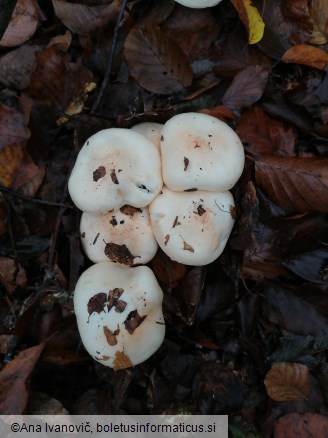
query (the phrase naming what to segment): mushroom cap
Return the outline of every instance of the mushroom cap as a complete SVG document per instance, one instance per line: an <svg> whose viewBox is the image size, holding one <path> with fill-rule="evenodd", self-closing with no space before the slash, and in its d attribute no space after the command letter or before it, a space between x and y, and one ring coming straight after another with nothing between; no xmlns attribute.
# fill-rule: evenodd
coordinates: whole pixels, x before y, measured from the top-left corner
<svg viewBox="0 0 328 438"><path fill-rule="evenodd" d="M95 263L106 261L111 261L130 266L138 264L146 264L154 257L158 248L158 245L151 227L148 206L141 209L129 206L125 206L111 213L94 213L84 212L81 217L80 228L81 241L83 249L87 257Z"/></svg>
<svg viewBox="0 0 328 438"><path fill-rule="evenodd" d="M126 204L141 208L149 204L155 196L159 193L162 186L161 165L160 153L154 144L143 135L130 129L110 128L99 132L89 138L80 150L69 180L68 188L73 202L83 211L99 213L118 209Z"/></svg>
<svg viewBox="0 0 328 438"><path fill-rule="evenodd" d="M77 283L74 294L74 306L78 327L83 344L90 355L96 360L105 365L115 369L127 368L138 364L149 358L161 346L165 333L165 327L162 309L163 293L151 269L145 266L131 268L110 262L101 262L90 267L82 274Z"/></svg>
<svg viewBox="0 0 328 438"><path fill-rule="evenodd" d="M212 262L221 254L224 249L234 224L234 199L229 191L216 193L203 191L185 192L174 192L163 186L161 194L156 197L149 207L152 226L157 242L164 252L174 261L188 265L198 266L205 265Z"/></svg>
<svg viewBox="0 0 328 438"><path fill-rule="evenodd" d="M191 8L203 8L212 7L220 3L223 0L174 0L178 3L184 6Z"/></svg>
<svg viewBox="0 0 328 438"><path fill-rule="evenodd" d="M162 169L164 184L173 191L183 191L192 189L207 190L216 192L229 190L233 187L241 175L244 167L245 158L243 145L235 132L225 123L209 115L198 113L183 113L175 116L166 122L163 128L161 142Z"/></svg>
<svg viewBox="0 0 328 438"><path fill-rule="evenodd" d="M160 140L163 126L165 126L163 124L152 122L145 122L132 126L131 130L137 131L145 136L155 144L158 148L160 151Z"/></svg>

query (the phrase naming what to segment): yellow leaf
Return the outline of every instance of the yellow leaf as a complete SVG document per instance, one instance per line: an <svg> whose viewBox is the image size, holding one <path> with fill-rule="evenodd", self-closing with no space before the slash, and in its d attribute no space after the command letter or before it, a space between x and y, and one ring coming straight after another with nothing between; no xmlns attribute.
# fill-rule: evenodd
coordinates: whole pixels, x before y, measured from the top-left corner
<svg viewBox="0 0 328 438"><path fill-rule="evenodd" d="M250 44L255 44L259 42L263 38L265 25L257 8L253 4L251 0L230 0L233 5L237 11L240 19L242 21L248 32L248 38Z"/></svg>
<svg viewBox="0 0 328 438"><path fill-rule="evenodd" d="M264 34L265 23L263 21L259 13L257 8L253 5L251 0L243 0L247 15L248 19L249 42L251 44L255 44L259 42L262 38Z"/></svg>

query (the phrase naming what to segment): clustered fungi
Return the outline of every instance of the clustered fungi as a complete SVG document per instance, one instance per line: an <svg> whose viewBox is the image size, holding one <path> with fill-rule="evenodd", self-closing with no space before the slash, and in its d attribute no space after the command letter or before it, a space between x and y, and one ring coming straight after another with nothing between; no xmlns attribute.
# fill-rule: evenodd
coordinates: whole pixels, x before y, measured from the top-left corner
<svg viewBox="0 0 328 438"><path fill-rule="evenodd" d="M152 271L147 266L136 266L148 263L154 256L159 245L172 260L185 264L197 266L211 263L222 253L234 225L235 207L232 195L229 191L240 177L244 164L244 152L242 144L235 132L227 125L214 117L197 113L188 113L175 116L163 125L156 123L142 123L130 129L113 128L100 131L88 139L79 153L69 181L69 189L73 202L83 211L80 227L82 246L88 258L96 264L83 273L75 287L74 304L79 329L84 346L94 359L115 369L126 368L144 361L158 349L164 339L165 327L162 309L163 293Z"/></svg>

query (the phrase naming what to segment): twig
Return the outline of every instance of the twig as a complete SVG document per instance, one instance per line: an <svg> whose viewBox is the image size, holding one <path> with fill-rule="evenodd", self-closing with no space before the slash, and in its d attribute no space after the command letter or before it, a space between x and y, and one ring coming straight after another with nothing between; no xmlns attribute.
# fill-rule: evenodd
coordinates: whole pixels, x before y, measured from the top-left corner
<svg viewBox="0 0 328 438"><path fill-rule="evenodd" d="M14 236L12 225L12 207L10 203L6 198L6 197L2 195L2 199L5 206L7 215L8 231L12 247L13 257L15 268L15 270L13 276L13 283L17 282L16 281L17 276L19 272L19 267L18 256L15 237Z"/></svg>
<svg viewBox="0 0 328 438"><path fill-rule="evenodd" d="M52 206L57 207L74 208L74 206L66 204L49 201L41 200L42 199L33 198L29 196L21 194L11 189L6 188L0 185L0 192L6 193L15 197L22 199L26 201L44 205Z"/></svg>
<svg viewBox="0 0 328 438"><path fill-rule="evenodd" d="M97 110L103 97L109 82L111 74L113 63L115 52L120 27L121 23L123 17L127 2L127 0L122 0L119 14L116 23L113 35L111 49L110 54L103 81L100 88L98 95L91 109L91 114L94 114Z"/></svg>
<svg viewBox="0 0 328 438"><path fill-rule="evenodd" d="M54 279L54 269L56 252L56 248L58 239L59 231L62 220L63 214L66 210L66 206L64 203L60 203L63 205L59 210L57 214L54 232L52 236L47 265L43 281L43 286L47 285L51 281ZM61 198L63 202L68 192L68 180L70 172L69 172L63 192Z"/></svg>

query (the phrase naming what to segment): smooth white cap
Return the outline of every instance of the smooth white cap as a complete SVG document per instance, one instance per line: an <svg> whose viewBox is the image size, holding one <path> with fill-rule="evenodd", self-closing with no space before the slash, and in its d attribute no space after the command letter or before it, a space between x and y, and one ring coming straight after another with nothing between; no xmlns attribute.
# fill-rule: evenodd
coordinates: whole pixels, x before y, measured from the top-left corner
<svg viewBox="0 0 328 438"><path fill-rule="evenodd" d="M165 185L173 191L183 191L193 189L212 191L216 192L230 190L235 184L241 175L244 167L245 158L243 145L235 132L225 123L209 115L198 113L184 113L173 117L165 123L162 132L161 147L163 180Z"/></svg>
<svg viewBox="0 0 328 438"><path fill-rule="evenodd" d="M130 206L125 206L111 213L92 213L84 212L81 217L80 228L81 241L83 249L88 258L95 263L106 261L111 261L129 266L148 263L155 255L158 248L158 245L151 227L148 207L138 209Z"/></svg>
<svg viewBox="0 0 328 438"><path fill-rule="evenodd" d="M173 260L182 264L198 266L209 264L219 257L224 249L234 224L234 199L229 191L216 193L203 191L185 192L174 192L163 186L162 193L156 197L149 207L152 226L157 242L164 252Z"/></svg>
<svg viewBox="0 0 328 438"><path fill-rule="evenodd" d="M74 306L78 327L83 344L90 355L96 360L105 365L115 369L127 368L145 361L159 348L163 341L165 333L165 325L162 310L163 293L151 269L145 266L131 268L109 262L101 262L92 266L83 273L77 282L74 295Z"/></svg>
<svg viewBox="0 0 328 438"><path fill-rule="evenodd" d="M174 0L178 3L184 6L191 8L203 8L212 7L220 3L223 0Z"/></svg>
<svg viewBox="0 0 328 438"><path fill-rule="evenodd" d="M163 126L165 126L163 124L152 122L145 122L136 125L131 128L131 130L137 131L145 136L155 144L158 148L160 151L160 140Z"/></svg>
<svg viewBox="0 0 328 438"><path fill-rule="evenodd" d="M161 165L160 153L155 145L143 135L130 129L112 128L100 131L89 138L80 151L70 177L68 186L71 197L76 206L83 211L99 213L118 209L126 204L141 208L149 204L155 196L159 193L162 186Z"/></svg>

